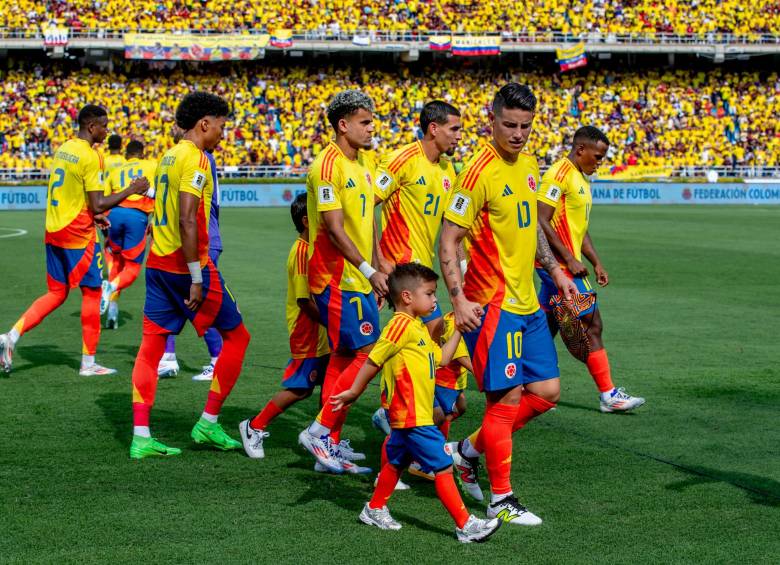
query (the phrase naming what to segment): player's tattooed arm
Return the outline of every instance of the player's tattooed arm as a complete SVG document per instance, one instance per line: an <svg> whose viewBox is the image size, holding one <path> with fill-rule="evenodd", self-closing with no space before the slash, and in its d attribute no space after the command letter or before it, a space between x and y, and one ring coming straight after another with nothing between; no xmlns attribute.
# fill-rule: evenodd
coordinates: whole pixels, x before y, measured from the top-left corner
<svg viewBox="0 0 780 565"><path fill-rule="evenodd" d="M541 225L537 222L537 242L536 259L549 274L567 302L571 302L574 295L578 292L575 284L562 271L550 247Z"/></svg>
<svg viewBox="0 0 780 565"><path fill-rule="evenodd" d="M479 304L469 301L462 291L462 275L458 258L458 249L467 232L466 229L444 218L439 245L439 254L441 270L448 290L455 315L456 326L462 331L472 331L480 326L483 309Z"/></svg>

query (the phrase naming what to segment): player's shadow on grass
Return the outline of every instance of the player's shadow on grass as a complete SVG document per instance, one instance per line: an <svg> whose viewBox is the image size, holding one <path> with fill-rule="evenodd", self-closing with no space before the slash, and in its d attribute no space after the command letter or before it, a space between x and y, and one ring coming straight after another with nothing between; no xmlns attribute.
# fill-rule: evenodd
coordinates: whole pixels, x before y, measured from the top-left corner
<svg viewBox="0 0 780 565"><path fill-rule="evenodd" d="M22 358L27 362L23 364L15 364L14 368L14 372L24 371L25 370L44 366L48 368L54 366L58 366L71 368L77 371L80 367L80 362L78 358L72 354L63 352L58 346L48 345L39 345L35 346L25 346L17 348L16 353L16 359Z"/></svg>
<svg viewBox="0 0 780 565"><path fill-rule="evenodd" d="M747 473L727 471L698 466L687 466L678 466L678 470L690 474L689 478L669 484L665 488L675 491L682 491L688 488L709 483L727 483L745 492L753 503L771 507L780 507L780 482L770 478Z"/></svg>
<svg viewBox="0 0 780 565"><path fill-rule="evenodd" d="M133 360L133 365L140 347L140 340L138 343L130 344L118 344L109 347L108 352L113 353L120 353ZM165 377L166 379L173 378L181 378L183 374L186 376L186 380L188 380L194 375L200 373L203 369L203 365L193 366L182 362L180 358L176 358L179 364L179 373L177 377Z"/></svg>

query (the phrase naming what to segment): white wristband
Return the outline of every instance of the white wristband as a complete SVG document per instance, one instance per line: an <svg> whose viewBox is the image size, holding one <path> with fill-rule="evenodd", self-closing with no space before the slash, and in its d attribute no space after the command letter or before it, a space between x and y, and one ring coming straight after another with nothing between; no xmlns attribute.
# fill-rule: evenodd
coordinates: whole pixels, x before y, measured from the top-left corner
<svg viewBox="0 0 780 565"><path fill-rule="evenodd" d="M199 261L186 263L191 276L193 284L202 284L203 280L201 267Z"/></svg>
<svg viewBox="0 0 780 565"><path fill-rule="evenodd" d="M377 272L368 262L364 261L358 267L359 271L363 274L366 279L369 279Z"/></svg>
<svg viewBox="0 0 780 565"><path fill-rule="evenodd" d="M462 274L465 275L467 270L468 264L467 260L464 259L460 261L460 269Z"/></svg>

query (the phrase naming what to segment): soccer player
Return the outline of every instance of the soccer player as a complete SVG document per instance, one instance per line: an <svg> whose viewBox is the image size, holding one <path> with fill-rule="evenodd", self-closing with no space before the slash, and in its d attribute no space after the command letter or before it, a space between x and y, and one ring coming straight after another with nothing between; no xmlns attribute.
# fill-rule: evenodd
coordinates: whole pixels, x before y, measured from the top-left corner
<svg viewBox="0 0 780 565"><path fill-rule="evenodd" d="M466 399L464 393L467 386L467 380L468 372L473 372L471 360L465 344L462 340L451 363L436 370L435 385L434 410L433 416L434 422L443 434L445 438L449 438L449 432L452 421L464 415L466 411ZM441 339L442 343L449 339L456 330L454 313L450 312L443 317L444 327Z"/></svg>
<svg viewBox="0 0 780 565"><path fill-rule="evenodd" d="M387 291L387 275L376 270L374 243L374 196L372 175L362 150L370 149L374 130L373 121L374 103L368 95L356 90L347 90L335 94L327 108L327 118L335 132L335 139L316 158L307 175L307 208L309 212L309 286L327 330L332 353L324 380L322 398L349 388L379 336L379 302ZM343 464L350 456L351 450L340 442L340 434L347 411L334 412L330 404L325 404L314 422L299 434L299 441L327 470L337 473L354 469Z"/></svg>
<svg viewBox="0 0 780 565"><path fill-rule="evenodd" d="M107 146L108 152L103 159L104 169L101 175L101 181L104 186L104 195L112 194L108 185L108 180L111 172L120 167L125 163L125 158L122 154L122 137L117 134L113 134L107 137ZM103 239L103 248L104 252L103 256L109 279L117 268L111 248L108 227L100 225L100 229ZM102 303L101 303L101 314L106 313Z"/></svg>
<svg viewBox="0 0 780 565"><path fill-rule="evenodd" d="M580 293L593 294L592 287L588 279L588 270L581 260L584 255L593 267L597 283L604 288L609 282L609 277L601 262L588 231L592 200L588 176L594 174L607 152L610 142L605 134L593 126L583 126L575 132L571 149L567 156L553 164L543 177L538 197L538 219L562 271L574 282ZM626 412L645 404L645 398L629 396L623 388L616 388L612 382L610 365L602 339L603 322L596 300L579 313L578 317L585 330L589 347L584 351L567 343L574 356L585 363L600 393L600 409L603 413ZM540 306L546 313L549 326L553 336L558 332L558 324L549 300L557 294L557 289L546 270L537 268L542 283L539 295Z"/></svg>
<svg viewBox="0 0 780 565"><path fill-rule="evenodd" d="M175 113L176 123L186 132L183 139L163 156L156 172L156 191L152 241L146 268L146 298L144 308L143 336L132 375L133 437L130 449L131 458L178 455L182 450L167 446L151 437L149 422L158 380L157 368L164 351L167 335L179 333L188 319L200 336L211 326L218 329L224 341L223 353L218 359L203 413L190 434L195 443L206 444L222 450L240 449L241 444L226 433L218 422L219 412L238 378L250 338L234 298L208 254L208 221L214 188L211 163L204 152L213 151L223 137L225 123L230 111L227 101L216 95L204 92L187 94L181 101Z"/></svg>
<svg viewBox="0 0 780 565"><path fill-rule="evenodd" d="M440 245L441 266L449 291L458 328L463 330L479 388L486 393L486 408L481 429L475 433L475 440L484 450L492 494L487 514L513 524L536 525L542 521L526 509L513 494L510 478L512 451L512 433L528 420L552 408L559 398L560 390L556 351L543 313L539 308L533 282L535 255L569 302L576 288L560 269L536 220L536 192L539 174L536 158L522 151L532 130L536 99L528 86L509 82L495 95L489 117L493 137L470 161L459 175L446 210ZM457 248L468 235L470 259L464 283L458 263ZM465 442L458 445L462 455L477 457L479 453L469 442L467 453L462 453Z"/></svg>
<svg viewBox="0 0 780 565"><path fill-rule="evenodd" d="M110 271L110 279L102 282L101 314L108 312L105 327L118 329L118 297L120 291L130 286L137 278L141 270L145 253L148 218L154 208L153 189L147 195L131 195L110 212L110 222L107 241L113 259ZM113 169L108 175L108 190L112 193L122 192L135 178L145 177L149 183L153 184L157 161L144 158L144 146L142 142L134 140L127 144L124 164Z"/></svg>
<svg viewBox="0 0 780 565"><path fill-rule="evenodd" d="M216 162L211 152L205 151L206 156L210 162L214 187L214 195L212 199L208 230L209 238L209 257L217 268L223 248L219 226L220 190L217 172ZM214 328L208 328L203 337L211 359L208 364L203 366L203 371L192 377L192 381L211 381L213 377L213 370L223 346L222 339L219 332ZM165 352L158 367L158 377L170 377L178 375L179 367L175 351L176 336L172 334L167 337ZM171 130L174 143L178 143L183 137L185 132L174 123Z"/></svg>
<svg viewBox="0 0 780 565"><path fill-rule="evenodd" d="M385 383L392 432L386 444L387 462L383 465L371 500L365 504L359 518L362 522L384 529L397 530L402 527L388 512L387 503L399 479L400 472L414 460L419 462L423 470L434 473L437 496L456 522L456 537L463 543L485 540L502 525L501 519L483 520L469 514L459 494L453 478L452 459L445 447L445 438L433 424L434 374L437 366L445 366L450 363L460 342L460 333L456 330L441 349L433 339L420 318L433 312L437 308L436 289L437 274L428 267L413 263L399 264L389 278L389 296L396 313L383 330L377 343L349 389L333 396L331 400L334 409L338 410L355 401L378 372L384 367Z"/></svg>
<svg viewBox="0 0 780 565"><path fill-rule="evenodd" d="M379 258L385 272L390 273L396 264L412 262L418 262L432 269L435 253L434 248L437 241L448 194L453 186L456 175L449 157L453 155L462 137L460 112L453 106L443 101L435 100L424 105L419 116L420 127L424 134L422 139L402 147L386 156L378 165L375 186L376 201L382 203L382 229ZM442 312L438 307L433 313L423 319L433 338L438 341L442 331Z"/></svg>
<svg viewBox="0 0 780 565"><path fill-rule="evenodd" d="M104 180L111 172L125 164L127 157L122 155L122 137L117 134L113 134L108 136L107 143L108 152L104 159L105 175Z"/></svg>
<svg viewBox="0 0 780 565"><path fill-rule="evenodd" d="M131 196L145 193L149 187L148 180L141 178L133 180L123 191L106 196L101 178L103 171L102 156L92 147L106 139L108 120L105 108L89 104L83 107L77 117L79 129L76 137L65 142L54 155L48 187L45 238L48 292L33 303L8 333L0 335L0 366L6 373L11 371L13 350L21 336L35 327L49 314L63 304L71 288L80 287L82 294L82 359L79 374L83 376L110 375L117 371L99 365L94 361L100 334L100 296L102 257L96 238L95 215L102 214Z"/></svg>

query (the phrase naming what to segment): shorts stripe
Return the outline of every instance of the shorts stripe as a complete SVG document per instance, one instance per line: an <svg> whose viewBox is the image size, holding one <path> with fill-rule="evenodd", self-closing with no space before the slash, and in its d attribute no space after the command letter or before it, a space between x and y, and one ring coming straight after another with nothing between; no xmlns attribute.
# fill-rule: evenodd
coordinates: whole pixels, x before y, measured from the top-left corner
<svg viewBox="0 0 780 565"><path fill-rule="evenodd" d="M495 335L500 319L502 310L497 307L490 307L483 322L472 358L475 379L477 380L478 386L482 391L483 385L483 378L487 369L489 351Z"/></svg>

